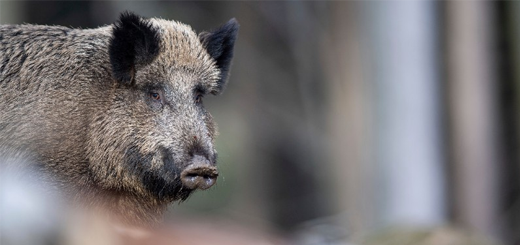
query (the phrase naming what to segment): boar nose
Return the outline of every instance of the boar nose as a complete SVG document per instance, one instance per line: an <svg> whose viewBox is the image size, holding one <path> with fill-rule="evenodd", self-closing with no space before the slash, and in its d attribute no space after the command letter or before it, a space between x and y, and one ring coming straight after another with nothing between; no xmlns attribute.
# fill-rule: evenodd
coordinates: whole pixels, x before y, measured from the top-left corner
<svg viewBox="0 0 520 245"><path fill-rule="evenodd" d="M216 167L212 166L207 159L202 157L198 156L193 157L194 163L188 166L181 174L181 181L183 185L187 188L192 189L200 189L204 190L209 188L215 184L218 176L218 172Z"/></svg>

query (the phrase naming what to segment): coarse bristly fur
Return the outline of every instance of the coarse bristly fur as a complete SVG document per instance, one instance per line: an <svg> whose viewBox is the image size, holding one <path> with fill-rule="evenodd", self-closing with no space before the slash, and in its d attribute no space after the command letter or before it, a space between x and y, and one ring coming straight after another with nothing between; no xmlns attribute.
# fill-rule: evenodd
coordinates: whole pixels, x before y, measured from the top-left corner
<svg viewBox="0 0 520 245"><path fill-rule="evenodd" d="M64 192L74 202L108 207L117 218L130 223L153 223L159 220L163 211L170 202L187 199L192 190L184 187L179 179L181 171L196 160L202 159L214 167L217 156L214 146L216 131L212 118L202 105L202 96L209 94L220 94L227 80L239 25L234 18L219 28L198 35L188 26L177 22L160 19L146 19L126 11L115 24L94 29L74 29L58 26L20 25L0 25L0 154L16 155L20 152L35 159L52 184Z"/></svg>

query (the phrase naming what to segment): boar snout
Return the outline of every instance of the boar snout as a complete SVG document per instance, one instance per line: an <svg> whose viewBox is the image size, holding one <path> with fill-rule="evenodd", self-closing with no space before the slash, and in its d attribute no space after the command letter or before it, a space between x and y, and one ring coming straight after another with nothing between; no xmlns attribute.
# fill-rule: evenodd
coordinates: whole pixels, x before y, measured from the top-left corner
<svg viewBox="0 0 520 245"><path fill-rule="evenodd" d="M181 181L184 187L191 189L200 189L204 190L209 188L215 184L218 176L218 172L216 167L211 165L208 160L204 158L199 156L194 156L194 162L185 169L181 174Z"/></svg>

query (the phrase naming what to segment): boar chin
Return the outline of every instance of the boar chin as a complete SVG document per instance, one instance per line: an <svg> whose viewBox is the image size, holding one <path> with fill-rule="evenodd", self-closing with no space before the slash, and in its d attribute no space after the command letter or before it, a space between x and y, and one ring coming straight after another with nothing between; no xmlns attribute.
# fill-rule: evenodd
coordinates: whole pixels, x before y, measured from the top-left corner
<svg viewBox="0 0 520 245"><path fill-rule="evenodd" d="M192 190L184 188L179 178L175 178L173 179L165 176L161 176L160 171L145 171L143 174L141 179L143 187L153 196L159 200L171 201L178 200L185 200L191 194Z"/></svg>
<svg viewBox="0 0 520 245"><path fill-rule="evenodd" d="M171 151L164 147L161 147L154 153L143 154L137 145L129 147L126 151L124 164L129 174L132 176L131 179L136 179L140 182L146 194L153 196L155 199L163 201L170 201L184 199L188 196L190 191L184 189L180 180L180 163L174 161Z"/></svg>

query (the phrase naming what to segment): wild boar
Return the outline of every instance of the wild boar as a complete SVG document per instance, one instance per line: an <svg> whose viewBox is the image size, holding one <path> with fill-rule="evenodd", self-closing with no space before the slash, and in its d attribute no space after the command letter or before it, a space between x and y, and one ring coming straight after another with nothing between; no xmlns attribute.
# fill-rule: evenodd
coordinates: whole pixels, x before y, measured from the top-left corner
<svg viewBox="0 0 520 245"><path fill-rule="evenodd" d="M235 18L213 31L196 34L189 26L173 21L143 18L133 13L124 12L115 24L93 29L75 29L58 26L26 25L0 25L0 151L5 155L21 154L32 158L35 166L45 174L45 179L76 203L98 204L107 207L122 221L133 223L158 221L167 205L173 201L184 200L196 189L206 189L215 184L218 174L216 167L217 152L214 147L216 128L211 116L203 106L203 97L210 94L216 95L221 93L227 82L239 26Z"/></svg>

